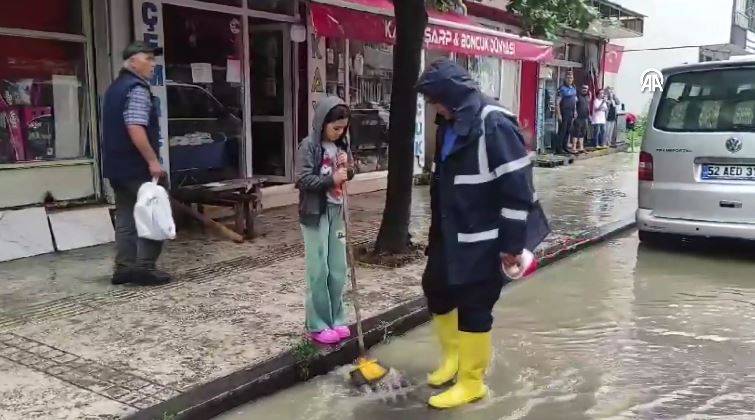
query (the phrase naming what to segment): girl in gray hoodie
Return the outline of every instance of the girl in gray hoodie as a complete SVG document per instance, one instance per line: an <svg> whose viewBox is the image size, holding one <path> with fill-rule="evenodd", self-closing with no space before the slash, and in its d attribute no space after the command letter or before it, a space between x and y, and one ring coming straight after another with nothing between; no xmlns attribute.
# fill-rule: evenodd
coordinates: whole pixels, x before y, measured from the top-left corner
<svg viewBox="0 0 755 420"><path fill-rule="evenodd" d="M327 97L317 104L313 121L313 130L310 136L304 139L299 146L296 165L296 186L299 190L299 214L305 249L306 276L308 287L305 303L306 311L306 327L313 340L326 344L334 344L350 336L350 331L346 324L343 301L343 291L347 278L346 239L343 210L344 196L343 187L345 182L353 177L352 161L346 139L350 116L349 108L337 97Z"/></svg>

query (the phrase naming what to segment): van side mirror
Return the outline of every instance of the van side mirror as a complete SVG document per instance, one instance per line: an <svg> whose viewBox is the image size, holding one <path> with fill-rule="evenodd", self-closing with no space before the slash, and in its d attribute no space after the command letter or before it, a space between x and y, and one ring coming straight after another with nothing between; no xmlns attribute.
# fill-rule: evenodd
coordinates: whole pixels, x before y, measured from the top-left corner
<svg viewBox="0 0 755 420"><path fill-rule="evenodd" d="M621 109L622 111L626 111L626 107L624 103L621 104Z"/></svg>

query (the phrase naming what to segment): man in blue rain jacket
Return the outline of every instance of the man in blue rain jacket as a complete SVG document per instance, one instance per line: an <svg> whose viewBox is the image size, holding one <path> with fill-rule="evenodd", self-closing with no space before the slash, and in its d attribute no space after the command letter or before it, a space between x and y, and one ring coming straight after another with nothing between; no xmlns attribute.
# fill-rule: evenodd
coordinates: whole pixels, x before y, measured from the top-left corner
<svg viewBox="0 0 755 420"><path fill-rule="evenodd" d="M430 398L429 403L434 408L454 408L482 398L488 393L483 379L492 355L491 337L492 311L503 287L509 281L503 274L501 265L514 266L524 249L533 250L549 232L548 224L534 190L531 158L513 115L494 101L481 93L476 83L464 69L447 59L441 59L431 64L419 79L417 89L438 112L436 150L431 187L432 218L429 236L428 260L423 279L423 288L433 320L434 329L440 341L443 357L439 368L427 376L430 386L439 387L456 380L455 385L446 391Z"/></svg>

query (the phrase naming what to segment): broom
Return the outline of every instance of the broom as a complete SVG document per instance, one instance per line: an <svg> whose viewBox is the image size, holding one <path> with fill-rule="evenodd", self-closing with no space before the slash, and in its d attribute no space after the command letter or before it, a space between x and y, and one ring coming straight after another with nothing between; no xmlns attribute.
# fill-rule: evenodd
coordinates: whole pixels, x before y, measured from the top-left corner
<svg viewBox="0 0 755 420"><path fill-rule="evenodd" d="M364 341L364 335L358 295L358 286L356 278L355 265L355 261L351 244L350 233L350 214L348 206L348 196L345 183L343 186L343 206L347 254L347 259L349 267L352 287L353 299L352 299L356 317L357 336L360 356L355 363L355 367L350 373L351 382L354 386L359 387L366 385L372 385L380 381L388 373L388 369L383 366L375 359L369 357L366 348Z"/></svg>

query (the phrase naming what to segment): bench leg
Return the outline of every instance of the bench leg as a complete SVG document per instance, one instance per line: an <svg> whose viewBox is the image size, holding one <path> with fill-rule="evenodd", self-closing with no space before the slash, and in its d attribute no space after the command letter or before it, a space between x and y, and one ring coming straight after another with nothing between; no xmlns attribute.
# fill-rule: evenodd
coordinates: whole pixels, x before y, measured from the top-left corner
<svg viewBox="0 0 755 420"><path fill-rule="evenodd" d="M245 222L245 217L243 209L243 205L241 203L237 203L234 205L235 221L235 228L236 232L243 236L244 236Z"/></svg>
<svg viewBox="0 0 755 420"><path fill-rule="evenodd" d="M244 209L244 213L246 221L246 236L248 239L252 239L255 237L254 224L255 212L251 205L249 201L244 201L243 205Z"/></svg>
<svg viewBox="0 0 755 420"><path fill-rule="evenodd" d="M196 205L196 209L199 214L204 215L204 206L201 204L197 203ZM198 221L194 221L199 224L202 234L206 234L206 232L205 225L202 223Z"/></svg>

